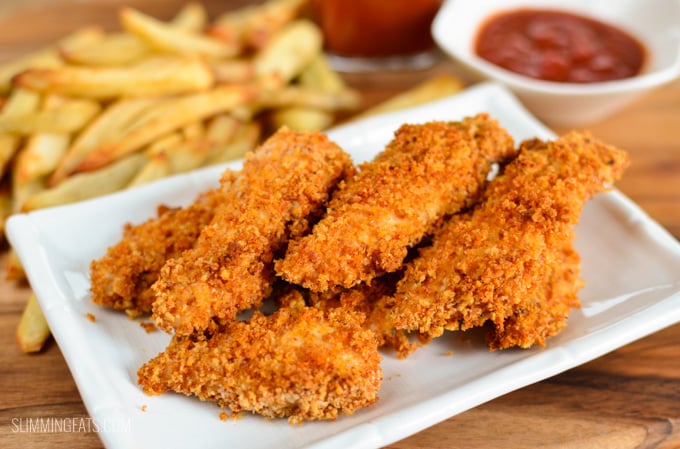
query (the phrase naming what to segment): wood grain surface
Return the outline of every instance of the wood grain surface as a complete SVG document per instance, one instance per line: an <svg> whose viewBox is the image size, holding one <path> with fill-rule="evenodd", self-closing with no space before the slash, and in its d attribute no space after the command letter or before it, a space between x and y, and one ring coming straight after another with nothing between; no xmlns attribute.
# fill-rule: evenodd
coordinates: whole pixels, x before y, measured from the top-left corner
<svg viewBox="0 0 680 449"><path fill-rule="evenodd" d="M454 417L390 446L394 449L476 448L571 449L615 448L620 449L680 449L680 325L675 325L569 371L506 395ZM74 382L57 345L52 340L41 354L24 355L15 344L15 329L28 294L28 288L4 280L5 253L0 256L0 408L0 448L61 448L86 449L103 447L95 432L67 432L49 433L19 432L13 419L49 417L75 419L88 416ZM680 237L680 80L648 95L614 116L587 127L598 137L629 151L633 164L617 186L676 237ZM0 9L0 59L9 59L51 41L84 24L98 23L114 28L117 21L116 12L122 1L93 1L32 0L20 3L2 2ZM435 73L458 70L450 61L444 60L428 71L351 75L346 79L362 92L367 106L380 101ZM130 2L159 17L170 17L182 2L177 0L139 0ZM246 1L205 1L211 13L230 9ZM554 128L559 134L567 130Z"/></svg>

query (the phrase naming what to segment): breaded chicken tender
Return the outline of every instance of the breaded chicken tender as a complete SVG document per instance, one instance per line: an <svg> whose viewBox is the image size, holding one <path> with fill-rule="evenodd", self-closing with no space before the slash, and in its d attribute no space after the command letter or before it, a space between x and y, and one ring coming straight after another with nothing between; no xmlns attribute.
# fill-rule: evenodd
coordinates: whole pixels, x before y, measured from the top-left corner
<svg viewBox="0 0 680 449"><path fill-rule="evenodd" d="M547 337L557 334L566 327L568 316L572 308L580 306L578 291L583 287L584 283L580 276L580 258L572 246L570 239L565 238L563 250L557 249L555 263L548 272L542 291L538 290L537 296L541 302L528 314L526 306L515 307L511 314L507 316L501 326L495 325L491 326L487 338L487 343L492 350L514 347L528 348L534 345L545 346Z"/></svg>
<svg viewBox="0 0 680 449"><path fill-rule="evenodd" d="M156 281L163 265L168 258L178 257L183 251L192 248L202 228L210 222L218 205L223 201L223 194L235 177L235 173L227 169L222 176L221 187L212 189L202 194L191 204L183 208L172 208L162 205L157 208L157 216L137 225L125 224L122 239L115 245L108 248L105 256L91 262L90 273L92 299L94 303L120 310L125 310L129 315L134 316L151 312L155 296L150 286Z"/></svg>
<svg viewBox="0 0 680 449"><path fill-rule="evenodd" d="M159 394L169 391L195 396L202 400L215 401L221 407L228 407L234 412L248 411L272 418L287 417L292 424L306 420L334 419L341 414L349 414L376 401L383 376L375 337L372 332L362 329L357 315L342 309L334 309L327 312L311 307L306 307L299 293L293 292L297 299L286 299L287 304L268 317L256 311L248 322L232 321L211 335L175 336L165 351L141 367L138 372L138 381L147 394Z"/></svg>
<svg viewBox="0 0 680 449"><path fill-rule="evenodd" d="M276 261L276 273L288 281L321 293L337 286L348 288L400 268L409 248L420 241L444 215L454 213L474 202L484 184L492 163L514 156L515 151L512 137L485 113L458 122L432 122L420 125L403 125L383 152L372 161L362 165L359 172L339 188L329 204L328 212L320 222L315 225L311 234L290 243L285 258Z"/></svg>
<svg viewBox="0 0 680 449"><path fill-rule="evenodd" d="M409 263L392 299L391 317L397 328L417 331L435 338L445 330L463 330L490 323L493 329L489 338L490 349L544 345L546 338L559 332L565 325L570 309L579 305L577 292L581 285L578 256L572 247L574 229L586 200L606 189L621 176L628 163L627 153L596 140L590 134L573 132L555 141L547 142L533 140L523 143L517 158L506 166L503 173L490 182L480 202L472 211L455 216L434 234L432 246L422 249L419 256Z"/></svg>
<svg viewBox="0 0 680 449"><path fill-rule="evenodd" d="M398 281L404 273L398 272L389 273L348 289L340 287L323 292L304 291L307 300L312 306L325 311L340 308L360 313L362 317L362 328L374 331L379 347L392 348L400 358L405 358L418 347L419 342L414 342L404 331L395 329L390 312L392 305L382 299L394 293Z"/></svg>
<svg viewBox="0 0 680 449"><path fill-rule="evenodd" d="M238 176L225 191L223 200L214 212L211 222L203 228L194 246L177 257L167 260L152 288L156 296L153 306L153 318L160 328L181 335L202 331L234 319L239 311L259 306L264 298L269 295L274 277L273 260L277 251L281 251L290 238L302 233L309 228L309 220L325 206L331 191L341 179L353 170L350 157L340 148L321 133L299 133L283 129L277 132L255 151L248 155Z"/></svg>

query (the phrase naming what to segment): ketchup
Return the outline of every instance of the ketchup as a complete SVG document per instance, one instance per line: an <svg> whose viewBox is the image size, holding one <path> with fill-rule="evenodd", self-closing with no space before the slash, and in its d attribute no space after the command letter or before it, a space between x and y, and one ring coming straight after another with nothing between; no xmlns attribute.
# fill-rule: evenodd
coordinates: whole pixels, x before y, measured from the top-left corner
<svg viewBox="0 0 680 449"><path fill-rule="evenodd" d="M400 55L420 52L433 48L434 44L430 31L430 26L443 0L317 0L312 3L315 18L324 33L325 47L338 55L366 57Z"/></svg>
<svg viewBox="0 0 680 449"><path fill-rule="evenodd" d="M615 27L593 19L569 13L552 10L522 9L493 16L480 28L475 45L475 51L478 56L508 70L530 77L549 81L579 83L598 82L632 77L640 73L645 59L645 50L641 43L625 32Z"/></svg>

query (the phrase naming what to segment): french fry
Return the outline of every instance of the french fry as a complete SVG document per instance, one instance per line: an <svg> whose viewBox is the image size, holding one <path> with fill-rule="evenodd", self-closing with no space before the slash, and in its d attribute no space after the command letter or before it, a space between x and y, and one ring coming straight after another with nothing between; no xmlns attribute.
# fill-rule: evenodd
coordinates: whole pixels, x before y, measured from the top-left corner
<svg viewBox="0 0 680 449"><path fill-rule="evenodd" d="M155 139L189 124L233 109L255 98L260 90L252 86L220 86L210 91L173 98L161 103L153 110L151 119L140 120L141 124L131 130L117 142L102 146L85 156L77 167L76 171L88 171L98 169L124 156L139 150L150 143Z"/></svg>
<svg viewBox="0 0 680 449"><path fill-rule="evenodd" d="M352 120L368 117L374 115L390 112L418 105L457 93L464 88L463 82L459 79L451 75L444 74L429 79L414 87L391 98L380 104L352 117Z"/></svg>
<svg viewBox="0 0 680 449"><path fill-rule="evenodd" d="M48 68L57 67L63 65L63 61L60 57L58 47L77 47L87 41L90 41L103 33L101 29L97 27L87 27L81 29L70 35L60 40L56 45L47 47L13 61L8 62L0 65L0 93L5 93L11 90L12 84L11 79L19 73L31 68Z"/></svg>
<svg viewBox="0 0 680 449"><path fill-rule="evenodd" d="M137 37L128 33L120 32L107 34L101 41L93 43L89 45L71 49L61 49L60 54L63 59L72 64L87 66L125 66L137 63L153 53L150 47Z"/></svg>
<svg viewBox="0 0 680 449"><path fill-rule="evenodd" d="M261 126L254 122L243 123L230 141L222 145L217 145L211 152L204 165L209 165L225 163L243 157L249 151L255 148L261 136Z"/></svg>
<svg viewBox="0 0 680 449"><path fill-rule="evenodd" d="M202 122L198 121L189 123L181 128L180 132L184 139L185 140L192 140L202 138L205 134L205 129Z"/></svg>
<svg viewBox="0 0 680 449"><path fill-rule="evenodd" d="M140 185L168 176L172 174L172 168L168 160L166 153L168 150L180 144L183 139L181 132L174 132L159 139L149 145L145 153L149 159L146 163L133 178L128 185L128 187L134 187Z"/></svg>
<svg viewBox="0 0 680 449"><path fill-rule="evenodd" d="M335 121L335 114L331 111L315 108L299 106L290 106L277 109L271 116L272 123L275 129L285 126L298 131L318 131L328 128ZM348 89L347 85L337 72L333 71L325 56L320 52L303 70L299 77L298 82L300 86L332 93L337 93Z"/></svg>
<svg viewBox="0 0 680 449"><path fill-rule="evenodd" d="M13 281L23 281L27 278L22 264L20 259L18 255L15 250L11 247L7 255L6 264L6 279Z"/></svg>
<svg viewBox="0 0 680 449"><path fill-rule="evenodd" d="M299 19L289 23L278 32L255 56L253 60L255 71L257 77L266 77L274 74L279 80L282 85L290 82L312 61L315 56L321 52L322 44L322 37L319 28L311 22L303 19Z"/></svg>
<svg viewBox="0 0 680 449"><path fill-rule="evenodd" d="M201 123L194 123L177 132L155 142L149 148L146 152L150 159L130 183L130 187L139 185L173 174L184 172L201 166L206 159L214 143L210 141Z"/></svg>
<svg viewBox="0 0 680 449"><path fill-rule="evenodd" d="M208 122L206 129L206 138L212 143L218 145L231 141L243 124L241 121L230 115L224 114L215 117Z"/></svg>
<svg viewBox="0 0 680 449"><path fill-rule="evenodd" d="M146 154L150 159L130 183L131 188L172 174L181 172L207 164L207 159L226 145L231 143L235 136L243 133L243 124L238 120L228 115L222 114L210 120L203 133L196 127L190 126L180 132L176 132L156 141L146 149ZM251 131L247 136L249 140L253 140L252 149L258 136ZM241 156L246 150L235 157ZM244 143L239 146L244 148ZM241 152L237 148L236 152Z"/></svg>
<svg viewBox="0 0 680 449"><path fill-rule="evenodd" d="M178 58L158 57L131 67L113 67L99 68L68 66L46 69L29 69L16 76L13 82L17 86L43 93L52 93L67 96L105 100L120 97L154 96L171 95L205 90L213 85L214 79L208 66L196 57L186 57Z"/></svg>
<svg viewBox="0 0 680 449"><path fill-rule="evenodd" d="M164 153L160 153L154 155L140 170L134 178L129 182L127 187L130 188L138 186L166 177L171 175L172 173L171 165L169 164L167 155Z"/></svg>
<svg viewBox="0 0 680 449"><path fill-rule="evenodd" d="M45 133L66 134L78 131L83 127L96 115L100 112L101 108L100 104L91 100L73 99L64 99L58 108L48 108L38 111L32 111L25 114L0 115L0 133L10 133L24 135L29 135L39 133Z"/></svg>
<svg viewBox="0 0 680 449"><path fill-rule="evenodd" d="M198 2L188 2L183 6L170 23L170 26L174 28L197 33L202 31L206 27L208 22L207 13L203 5Z"/></svg>
<svg viewBox="0 0 680 449"><path fill-rule="evenodd" d="M22 89L15 89L8 98L0 114L0 119L7 119L32 113L38 108L41 99L39 95L33 92ZM14 134L0 133L0 177L4 174L9 163L16 152L19 148L21 142L20 137Z"/></svg>
<svg viewBox="0 0 680 449"><path fill-rule="evenodd" d="M28 198L22 206L22 211L27 212L39 209L71 203L115 192L124 188L128 185L135 175L143 166L148 159L144 154L139 153L131 155L94 172L74 175L53 188L45 190Z"/></svg>
<svg viewBox="0 0 680 449"><path fill-rule="evenodd" d="M12 195L11 188L8 182L3 182L0 186L0 235L4 236L5 226L5 222L8 217L12 214Z"/></svg>
<svg viewBox="0 0 680 449"><path fill-rule="evenodd" d="M96 40L77 46L60 46L60 56L69 63L87 66L128 66L139 62L153 53L152 48L140 38L127 32L113 32L102 36L100 40ZM207 21L206 12L202 5L195 3L187 3L169 24L173 28L196 32L201 31L206 25Z"/></svg>
<svg viewBox="0 0 680 449"><path fill-rule="evenodd" d="M334 114L328 111L314 108L302 107L286 107L276 110L271 117L272 127L275 129L286 126L295 131L314 132L328 128L334 121Z"/></svg>
<svg viewBox="0 0 680 449"><path fill-rule="evenodd" d="M45 181L41 178L34 178L23 180L19 178L15 171L13 172L12 181L12 212L17 213L22 212L23 206L28 198L30 198L46 190Z"/></svg>
<svg viewBox="0 0 680 449"><path fill-rule="evenodd" d="M201 122L196 122L185 126L181 131L184 140L176 146L169 148L166 152L172 173L181 173L201 166L207 157L212 145L205 132L205 128Z"/></svg>
<svg viewBox="0 0 680 449"><path fill-rule="evenodd" d="M149 157L151 158L160 154L164 154L166 152L170 149L180 144L185 138L180 131L178 131L167 135L153 142L148 148L145 153Z"/></svg>
<svg viewBox="0 0 680 449"><path fill-rule="evenodd" d="M40 95L25 89L14 89L0 113L0 118L7 117L13 117L25 115L34 112L40 105L41 99Z"/></svg>
<svg viewBox="0 0 680 449"><path fill-rule="evenodd" d="M148 163L138 177L145 181L161 173L170 174L183 172L207 164L208 158L225 146L232 143L233 139L238 136L242 138L244 124L230 115L223 114L217 116L210 120L203 135L198 135L187 128L183 133L185 137L185 142L172 142L168 138L158 141L148 150L147 154L153 154L153 160ZM251 132L246 136L256 141L256 135ZM156 145L166 141L165 145ZM136 183L141 182L136 178ZM235 157L241 156L244 152Z"/></svg>
<svg viewBox="0 0 680 449"><path fill-rule="evenodd" d="M188 140L173 148L166 152L171 169L173 174L185 172L202 166L209 155L212 147L205 137L192 140Z"/></svg>
<svg viewBox="0 0 680 449"><path fill-rule="evenodd" d="M152 48L160 52L198 55L214 58L227 58L236 56L241 51L239 47L210 37L199 33L177 28L131 8L123 8L120 15L121 23L124 29L144 41Z"/></svg>
<svg viewBox="0 0 680 449"><path fill-rule="evenodd" d="M104 40L107 35L103 28L96 26L88 26L82 28L63 39L59 39L52 49L55 50L61 59L62 52L71 52L76 51L81 48L86 48ZM62 58L55 66L56 67L63 66L65 63Z"/></svg>
<svg viewBox="0 0 680 449"><path fill-rule="evenodd" d="M251 19L256 13L258 6L254 5L249 5L244 7L226 12L217 17L213 24L208 27L208 34L213 37L230 45L246 47L247 44L245 36L247 27Z"/></svg>
<svg viewBox="0 0 680 449"><path fill-rule="evenodd" d="M19 137L14 135L6 135L0 134L0 176L2 176L5 172L9 163L19 147L20 141Z"/></svg>
<svg viewBox="0 0 680 449"><path fill-rule="evenodd" d="M300 85L318 88L330 92L335 92L347 89L347 85L340 75L332 69L328 60L324 54L320 53L313 58L300 74L299 81Z"/></svg>
<svg viewBox="0 0 680 449"><path fill-rule="evenodd" d="M269 91L263 91L259 98L260 105L265 108L278 108L288 106L300 106L328 111L347 110L357 109L361 102L361 97L355 90L348 89L338 92L328 92L321 90L315 90L291 85L283 88Z"/></svg>
<svg viewBox="0 0 680 449"><path fill-rule="evenodd" d="M229 59L225 60L212 61L209 63L216 83L222 84L231 83L242 83L252 81L255 77L255 70L252 62L244 59Z"/></svg>
<svg viewBox="0 0 680 449"><path fill-rule="evenodd" d="M20 193L11 184L15 181L5 179L0 190L0 194L2 209L2 227L4 232L5 221L9 216L17 211L15 197ZM25 273L22 265L17 253L10 247L7 257L5 269L6 271L6 279L11 280L20 281L25 279Z"/></svg>
<svg viewBox="0 0 680 449"><path fill-rule="evenodd" d="M50 330L34 293L31 293L29 297L25 308L16 331L16 338L20 348L27 353L40 352L44 346L50 335Z"/></svg>
<svg viewBox="0 0 680 449"><path fill-rule="evenodd" d="M77 46L60 46L60 56L69 63L89 66L124 66L136 63L151 55L153 50L142 40L136 36L126 32L112 32L99 39ZM178 29L197 31L201 30L206 24L206 14L203 7L195 3L190 3L185 6L172 21L170 25Z"/></svg>
<svg viewBox="0 0 680 449"><path fill-rule="evenodd" d="M48 68L61 66L62 62L57 51L53 48L47 48L26 56L20 59L3 64L0 68L0 92L5 93L10 92L12 85L12 78L19 73L30 68Z"/></svg>
<svg viewBox="0 0 680 449"><path fill-rule="evenodd" d="M250 5L237 10L224 13L217 18L208 33L226 42L233 42L250 48L259 49L265 46L274 34L287 23L294 19L307 0L269 0L259 5Z"/></svg>
<svg viewBox="0 0 680 449"><path fill-rule="evenodd" d="M20 140L19 136L14 135L0 134L0 176L4 174L6 170L9 163L16 152L20 144Z"/></svg>
<svg viewBox="0 0 680 449"><path fill-rule="evenodd" d="M24 183L34 179L43 177L52 172L67 149L69 144L69 136L66 134L36 134L28 139L25 145L19 153L15 162L14 171L15 182Z"/></svg>
<svg viewBox="0 0 680 449"><path fill-rule="evenodd" d="M83 159L91 152L102 146L111 144L121 139L134 125L138 123L140 118L163 100L158 98L137 98L133 99L121 99L111 104L84 130L78 136L67 151L48 180L48 186L54 187L74 172Z"/></svg>
<svg viewBox="0 0 680 449"><path fill-rule="evenodd" d="M40 178L42 184L42 178L53 172L65 153L70 142L70 137L68 133L57 134L40 132L27 138L23 147L15 158L13 169L13 181L15 188L21 188L21 184ZM63 114L64 101L78 101L55 96L50 96L45 99L43 107L45 111L55 112L59 109Z"/></svg>

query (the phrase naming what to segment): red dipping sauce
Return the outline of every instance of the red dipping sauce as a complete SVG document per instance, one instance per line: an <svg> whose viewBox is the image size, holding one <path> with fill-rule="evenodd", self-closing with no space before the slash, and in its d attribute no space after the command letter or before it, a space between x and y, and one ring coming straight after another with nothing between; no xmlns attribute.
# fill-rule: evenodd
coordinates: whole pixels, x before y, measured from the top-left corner
<svg viewBox="0 0 680 449"><path fill-rule="evenodd" d="M591 83L632 77L640 73L645 59L645 49L639 41L620 29L593 19L574 14L551 10L520 9L490 17L481 27L475 43L475 51L478 56L508 70L533 78L550 81L576 83Z"/></svg>

